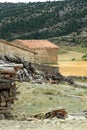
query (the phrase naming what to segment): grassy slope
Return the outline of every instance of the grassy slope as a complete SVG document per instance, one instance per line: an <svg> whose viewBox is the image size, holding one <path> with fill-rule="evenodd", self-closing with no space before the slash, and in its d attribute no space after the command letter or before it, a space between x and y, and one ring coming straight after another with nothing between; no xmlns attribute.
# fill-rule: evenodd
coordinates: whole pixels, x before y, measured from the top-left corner
<svg viewBox="0 0 87 130"><path fill-rule="evenodd" d="M60 44L59 47L59 54L63 54L68 52L69 51L79 52L83 53L87 53L87 47L82 47L78 45L79 46L71 46L67 45L69 46L63 45Z"/></svg>
<svg viewBox="0 0 87 130"><path fill-rule="evenodd" d="M74 87L67 84L60 84L56 85L50 84L35 84L27 83L23 82L25 83L17 83L18 86L20 86L19 89L20 93L18 101L16 101L13 107L14 107L13 112L19 115L22 115L20 114L24 113L28 115L33 115L37 113L42 113L57 109L61 107L65 108L68 112L76 112L81 111L85 109L87 109L87 101L86 97L87 93L87 90L83 89L75 88Z"/></svg>

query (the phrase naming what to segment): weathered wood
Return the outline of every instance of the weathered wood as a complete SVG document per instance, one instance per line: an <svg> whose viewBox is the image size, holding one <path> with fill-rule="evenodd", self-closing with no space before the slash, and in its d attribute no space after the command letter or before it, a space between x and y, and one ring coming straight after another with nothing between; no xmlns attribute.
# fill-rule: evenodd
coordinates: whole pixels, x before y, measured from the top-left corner
<svg viewBox="0 0 87 130"><path fill-rule="evenodd" d="M44 114L40 113L41 114L34 115L34 118L41 119L53 118L56 117L61 119L65 119L67 117L67 113L65 109L57 109L59 110L54 110L50 112Z"/></svg>
<svg viewBox="0 0 87 130"><path fill-rule="evenodd" d="M0 63L0 110L1 118L3 114L4 115L10 112L11 108L11 106L14 102L14 100L17 100L16 95L16 85L15 81L19 80L18 78L19 74L18 76L18 70L20 73L21 69L22 67L23 69L23 65L21 64L16 64L14 63L10 64L6 64L2 63L1 65Z"/></svg>
<svg viewBox="0 0 87 130"><path fill-rule="evenodd" d="M2 64L1 63L0 68L3 67L11 68L11 67L15 69L17 71L19 69L23 68L23 64L18 64L12 63L14 64L10 63L8 64Z"/></svg>
<svg viewBox="0 0 87 130"><path fill-rule="evenodd" d="M57 109L59 110L54 110L45 114L45 118L51 118L55 117L63 119L66 117L67 113L65 109Z"/></svg>
<svg viewBox="0 0 87 130"><path fill-rule="evenodd" d="M13 82L12 79L0 79L0 84L5 83L12 83Z"/></svg>
<svg viewBox="0 0 87 130"><path fill-rule="evenodd" d="M0 74L16 74L16 72L14 68L12 67L0 67Z"/></svg>
<svg viewBox="0 0 87 130"><path fill-rule="evenodd" d="M2 80L15 80L13 81L17 80L17 76L15 75L10 75L0 74L0 83ZM3 81L3 82L4 82L5 81Z"/></svg>
<svg viewBox="0 0 87 130"><path fill-rule="evenodd" d="M1 64L0 67L12 67L16 69L19 68L23 68L23 64L20 64L10 63L8 64Z"/></svg>
<svg viewBox="0 0 87 130"><path fill-rule="evenodd" d="M0 83L0 90L7 90L11 88L16 89L16 85L11 85L3 84L1 85Z"/></svg>
<svg viewBox="0 0 87 130"><path fill-rule="evenodd" d="M6 110L0 110L0 114L3 114L11 112L10 111L10 109Z"/></svg>
<svg viewBox="0 0 87 130"><path fill-rule="evenodd" d="M5 118L5 114L1 113L0 114L0 120L4 120Z"/></svg>
<svg viewBox="0 0 87 130"><path fill-rule="evenodd" d="M8 107L4 107L0 106L0 110L8 110L10 108Z"/></svg>
<svg viewBox="0 0 87 130"><path fill-rule="evenodd" d="M13 82L2 82L4 83L0 83L0 86L11 86L9 87L14 86L15 83Z"/></svg>
<svg viewBox="0 0 87 130"><path fill-rule="evenodd" d="M4 98L1 100L0 98L0 102L3 102L16 100L19 98L13 97L7 97L9 98Z"/></svg>

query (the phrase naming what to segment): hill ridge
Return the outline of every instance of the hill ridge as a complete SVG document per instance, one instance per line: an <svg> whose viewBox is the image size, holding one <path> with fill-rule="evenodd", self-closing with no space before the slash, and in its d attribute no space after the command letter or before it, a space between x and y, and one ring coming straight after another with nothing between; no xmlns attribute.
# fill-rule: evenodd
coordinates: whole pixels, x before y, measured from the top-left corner
<svg viewBox="0 0 87 130"><path fill-rule="evenodd" d="M63 1L49 1L45 2L21 3L0 3L0 38L3 39L11 40L20 38L21 39L46 39L48 38L61 36L70 34L73 32L77 32L78 34L80 30L84 30L87 31L87 0L83 1L84 0L65 0Z"/></svg>

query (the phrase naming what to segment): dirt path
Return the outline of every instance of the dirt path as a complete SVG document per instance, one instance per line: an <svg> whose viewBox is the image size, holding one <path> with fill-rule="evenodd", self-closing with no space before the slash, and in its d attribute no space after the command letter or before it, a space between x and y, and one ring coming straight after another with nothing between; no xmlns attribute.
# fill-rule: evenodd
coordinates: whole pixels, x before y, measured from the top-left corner
<svg viewBox="0 0 87 130"><path fill-rule="evenodd" d="M29 121L4 121L6 120L0 121L0 130L87 130L87 119L85 118L76 118L78 119L74 118L70 118L70 119L63 120L57 119L47 119L43 120Z"/></svg>

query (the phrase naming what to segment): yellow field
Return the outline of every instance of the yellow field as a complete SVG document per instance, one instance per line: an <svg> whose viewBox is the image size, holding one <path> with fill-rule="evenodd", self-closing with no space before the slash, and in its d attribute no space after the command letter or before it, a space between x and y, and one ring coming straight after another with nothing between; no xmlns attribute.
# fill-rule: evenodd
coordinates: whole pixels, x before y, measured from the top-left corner
<svg viewBox="0 0 87 130"><path fill-rule="evenodd" d="M59 61L58 64L59 62L58 67L59 65L59 72L64 75L67 76L71 75L78 76L87 76L87 61Z"/></svg>
<svg viewBox="0 0 87 130"><path fill-rule="evenodd" d="M74 76L87 76L87 61L82 61L81 57L85 54L84 53L69 51L68 52L68 53L63 54L59 54L58 56L58 60L59 72L64 75L67 76L73 75ZM73 57L75 61L72 61Z"/></svg>

